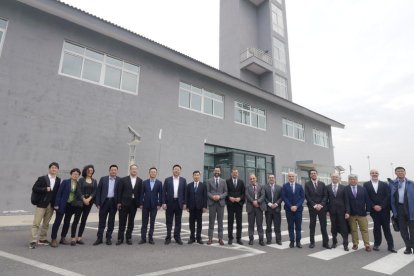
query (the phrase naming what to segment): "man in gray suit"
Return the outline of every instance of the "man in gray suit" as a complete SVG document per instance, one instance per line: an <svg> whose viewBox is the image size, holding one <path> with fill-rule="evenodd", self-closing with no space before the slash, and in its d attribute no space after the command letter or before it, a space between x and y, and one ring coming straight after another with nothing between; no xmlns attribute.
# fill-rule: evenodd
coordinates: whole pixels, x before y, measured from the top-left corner
<svg viewBox="0 0 414 276"><path fill-rule="evenodd" d="M281 204L282 200L281 193L282 189L281 186L277 185L275 180L275 176L271 173L268 177L268 185L265 186L265 202L267 206L267 209L265 213L266 221L267 226L266 231L267 244L271 244L272 236L272 223L274 228L276 243L280 246L282 244L281 239Z"/></svg>
<svg viewBox="0 0 414 276"><path fill-rule="evenodd" d="M257 183L257 178L253 173L249 177L250 186L246 187L246 196L245 194L246 202L246 210L248 214L248 227L249 241L249 245L253 245L254 233L254 226L256 221L257 230L259 237L259 245L264 246L263 217L263 213L266 209L265 198L265 190L261 185Z"/></svg>
<svg viewBox="0 0 414 276"><path fill-rule="evenodd" d="M227 185L224 179L220 178L221 173L221 169L218 165L214 169L214 177L210 178L207 182L208 210L209 208L209 221L208 240L207 245L212 245L213 241L214 224L217 216L219 244L224 246L223 237L223 219L224 213L225 199L227 195Z"/></svg>

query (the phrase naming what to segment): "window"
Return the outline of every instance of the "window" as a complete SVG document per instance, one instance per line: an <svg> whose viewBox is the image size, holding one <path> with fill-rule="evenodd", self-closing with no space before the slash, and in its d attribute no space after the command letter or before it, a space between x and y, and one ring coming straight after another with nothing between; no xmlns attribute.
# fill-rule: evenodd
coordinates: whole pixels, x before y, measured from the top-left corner
<svg viewBox="0 0 414 276"><path fill-rule="evenodd" d="M251 105L239 102L235 102L235 122L246 125L256 128L264 130L266 130L266 117L265 110L254 107L251 106Z"/></svg>
<svg viewBox="0 0 414 276"><path fill-rule="evenodd" d="M318 180L324 182L327 186L329 182L330 184L331 182L330 174L328 173L322 172L318 172Z"/></svg>
<svg viewBox="0 0 414 276"><path fill-rule="evenodd" d="M1 18L0 19L0 55L1 55L3 44L4 44L5 36L8 24L8 21Z"/></svg>
<svg viewBox="0 0 414 276"><path fill-rule="evenodd" d="M284 27L283 14L282 10L272 3L271 7L272 11L272 26L274 31L280 35L284 37Z"/></svg>
<svg viewBox="0 0 414 276"><path fill-rule="evenodd" d="M314 129L313 130L313 140L314 144L323 147L328 148L328 136L326 132L321 131Z"/></svg>
<svg viewBox="0 0 414 276"><path fill-rule="evenodd" d="M275 38L273 38L273 52L274 64L275 68L283 72L286 72L286 61L285 44L279 40Z"/></svg>
<svg viewBox="0 0 414 276"><path fill-rule="evenodd" d="M287 183L288 181L288 173L291 172L295 172L295 169L294 168L284 167L282 170L281 175L282 173L283 183ZM297 181L296 178L295 181Z"/></svg>
<svg viewBox="0 0 414 276"><path fill-rule="evenodd" d="M102 53L65 41L63 48L60 69L60 74L67 76L98 84L104 86L136 95L138 94L138 85L139 81L140 67Z"/></svg>
<svg viewBox="0 0 414 276"><path fill-rule="evenodd" d="M208 91L191 85L180 81L179 90L179 106L183 108L189 109L220 118L224 118L224 105L223 96Z"/></svg>
<svg viewBox="0 0 414 276"><path fill-rule="evenodd" d="M303 141L305 140L304 133L304 128L303 124L301 124L291 121L287 119L283 119L283 135L297 140Z"/></svg>
<svg viewBox="0 0 414 276"><path fill-rule="evenodd" d="M275 74L275 91L276 95L280 96L281 97L286 99L288 98L287 85L287 81L285 78L278 76L280 75Z"/></svg>

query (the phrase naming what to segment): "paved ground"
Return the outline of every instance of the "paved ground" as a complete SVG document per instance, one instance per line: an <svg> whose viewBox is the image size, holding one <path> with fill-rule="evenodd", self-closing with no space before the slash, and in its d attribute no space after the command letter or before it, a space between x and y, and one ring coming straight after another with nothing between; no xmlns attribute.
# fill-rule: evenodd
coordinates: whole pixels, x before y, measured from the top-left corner
<svg viewBox="0 0 414 276"><path fill-rule="evenodd" d="M180 246L173 242L167 246L163 244L165 233L164 215L161 211L157 220L155 235L155 245L146 244L138 246L140 223L140 219L136 220L136 229L134 233L134 245L106 246L108 245L91 246L96 237L97 221L97 215L92 213L84 235L86 244L74 246L61 246L55 249L43 245L34 250L28 249L28 241L30 234L31 216L0 217L0 275L163 275L307 275L382 275L413 275L414 267L414 255L407 256L402 253L404 249L399 233L394 234L395 243L399 253L390 255L386 250L386 244L382 245L381 251L367 253L360 246L360 250L345 252L341 246L332 250L323 249L320 242L321 236L317 234L316 239L319 240L314 249L308 249L309 237L307 211L305 211L303 226L303 249L288 249L287 225L284 215L282 221L283 246L274 244L263 247L258 245L257 241L251 246L226 245L220 247L216 242L212 246L193 244ZM182 237L185 243L189 236L187 214L183 219ZM244 213L243 238L247 241L247 217ZM204 216L203 235L207 235L207 224L208 218ZM228 225L225 221L225 234ZM371 231L370 235L371 241L373 236ZM139 211L137 218L142 215Z"/></svg>

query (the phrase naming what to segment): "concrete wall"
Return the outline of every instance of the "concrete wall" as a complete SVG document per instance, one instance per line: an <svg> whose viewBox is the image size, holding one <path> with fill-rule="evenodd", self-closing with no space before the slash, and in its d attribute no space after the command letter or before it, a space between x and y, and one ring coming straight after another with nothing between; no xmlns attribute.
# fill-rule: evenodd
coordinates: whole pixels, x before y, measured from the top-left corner
<svg viewBox="0 0 414 276"><path fill-rule="evenodd" d="M183 176L191 180L191 172L196 169L202 171L204 159L204 143L275 155L276 168L278 177L283 166L295 167L296 160L313 159L319 163L334 165L332 146L328 150L312 144L312 126L325 131L331 136L330 127L311 120L224 84L94 32L12 1L1 1L0 6L0 16L10 20L0 62L0 123L2 127L0 139L0 165L4 171L0 185L0 213L7 210L32 210L30 198L31 187L38 176L46 173L48 164L52 161L60 162L62 175L68 177L66 172L75 167L81 167L91 163L95 165L97 178L107 174L108 166L113 163L120 165L120 176L126 176L129 150L127 144L132 139L126 127L130 125L141 134L142 140L137 149L137 159L141 177L146 179L148 167L156 165L159 169L159 178L163 179L171 174L171 166L176 163L183 165ZM137 96L68 77L59 75L59 65L63 43L67 39L141 66L139 89ZM181 81L224 95L225 109L224 120L178 107L179 85ZM267 110L267 130L263 131L234 123L234 100L242 101ZM307 140L303 143L282 136L282 117L305 123ZM162 128L162 140L158 138Z"/></svg>

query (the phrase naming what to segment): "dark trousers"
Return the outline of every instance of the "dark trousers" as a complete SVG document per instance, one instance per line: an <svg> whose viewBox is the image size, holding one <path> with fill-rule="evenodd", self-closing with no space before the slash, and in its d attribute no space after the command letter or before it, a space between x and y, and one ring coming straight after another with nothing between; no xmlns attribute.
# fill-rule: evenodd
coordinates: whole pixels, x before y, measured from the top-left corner
<svg viewBox="0 0 414 276"><path fill-rule="evenodd" d="M271 241L272 239L272 224L273 224L275 235L276 241L278 242L282 240L281 235L281 213L274 210L270 210L272 211L267 211L265 212L266 220L266 226L267 224L266 231L266 237L267 241Z"/></svg>
<svg viewBox="0 0 414 276"><path fill-rule="evenodd" d="M87 219L91 209L93 205L94 204L90 204L88 205L84 205L82 211L79 229L78 232L78 237L82 237L86 224Z"/></svg>
<svg viewBox="0 0 414 276"><path fill-rule="evenodd" d="M405 206L401 204L397 204L397 209L398 219L399 223L401 236L407 248L414 248L414 221L410 219L409 214L407 211Z"/></svg>
<svg viewBox="0 0 414 276"><path fill-rule="evenodd" d="M182 210L179 205L178 199L174 199L172 203L167 205L166 214L166 221L167 233L166 240L171 240L171 234L173 221L175 218L174 233L174 238L175 240L179 240L181 239L180 235L181 231Z"/></svg>
<svg viewBox="0 0 414 276"><path fill-rule="evenodd" d="M241 239L242 229L242 214L243 206L237 203L238 204L231 204L227 205L228 217L228 239L231 240L234 238L233 233L234 217L236 220L236 239L239 240Z"/></svg>
<svg viewBox="0 0 414 276"><path fill-rule="evenodd" d="M384 236L387 242L388 248L394 248L394 244L393 239L390 228L390 210L383 210L379 212L377 212L373 210L371 210L370 214L374 223L373 234L374 232L374 246L380 246L382 241L382 238L381 227L384 233Z"/></svg>
<svg viewBox="0 0 414 276"><path fill-rule="evenodd" d="M106 238L107 240L111 240L115 222L115 217L117 210L115 202L113 198L107 198L103 203L100 208L99 211L99 224L98 229L97 238L101 240L103 239L103 234L106 226L106 222L108 218L108 224L106 234Z"/></svg>
<svg viewBox="0 0 414 276"><path fill-rule="evenodd" d="M343 241L343 245L346 246L348 245L348 237L349 233L348 228L348 224L345 218L345 213L339 213L335 212L337 213L330 213L331 227L332 239L334 244L337 244L337 237L338 233L340 233L342 237Z"/></svg>
<svg viewBox="0 0 414 276"><path fill-rule="evenodd" d="M56 215L53 226L52 227L51 238L52 240L56 240L58 231L64 216L65 216L65 213L60 213L59 211L55 211Z"/></svg>
<svg viewBox="0 0 414 276"><path fill-rule="evenodd" d="M82 211L82 207L75 207L68 203L66 207L64 221L61 233L61 238L65 238L68 232L72 216L74 215L74 219L72 223L71 232L71 238L73 238L76 236L76 232L77 226L79 222Z"/></svg>
<svg viewBox="0 0 414 276"><path fill-rule="evenodd" d="M296 234L296 243L300 242L301 238L301 233L302 215L302 211L298 211L294 212L286 210L286 216L288 224L288 228L290 241L295 241L295 232Z"/></svg>
<svg viewBox="0 0 414 276"><path fill-rule="evenodd" d="M190 209L189 213L189 220L190 236L190 240L195 240L199 241L201 240L202 224L202 219L203 209L198 209L194 208L196 209ZM197 221L197 232L195 236L195 224Z"/></svg>
<svg viewBox="0 0 414 276"><path fill-rule="evenodd" d="M253 240L254 238L254 228L256 222L257 231L259 236L259 241L263 241L264 236L263 225L263 211L259 208L253 207L253 211L252 209L248 214L248 230L249 240Z"/></svg>
<svg viewBox="0 0 414 276"><path fill-rule="evenodd" d="M142 220L141 235L141 239L145 241L146 241L146 236L147 232L148 222L150 219L150 227L148 235L149 239L152 239L154 230L156 216L157 214L157 208L147 209L148 208L143 208L142 211Z"/></svg>
<svg viewBox="0 0 414 276"><path fill-rule="evenodd" d="M126 227L127 225L126 235L126 239L129 240L132 238L132 234L134 227L134 222L137 210L137 206L134 202L129 205L122 205L122 207L119 211L118 216L119 214L119 221L118 240L124 241L124 235Z"/></svg>
<svg viewBox="0 0 414 276"><path fill-rule="evenodd" d="M316 222L317 216L320 224L320 228L323 239L323 245L327 245L329 241L329 237L327 231L327 221L326 210L324 209L319 210L321 211L316 211L309 209L310 222L309 226L310 232L310 241L311 243L315 243L315 239L314 238L315 234ZM308 207L311 208L313 207Z"/></svg>

